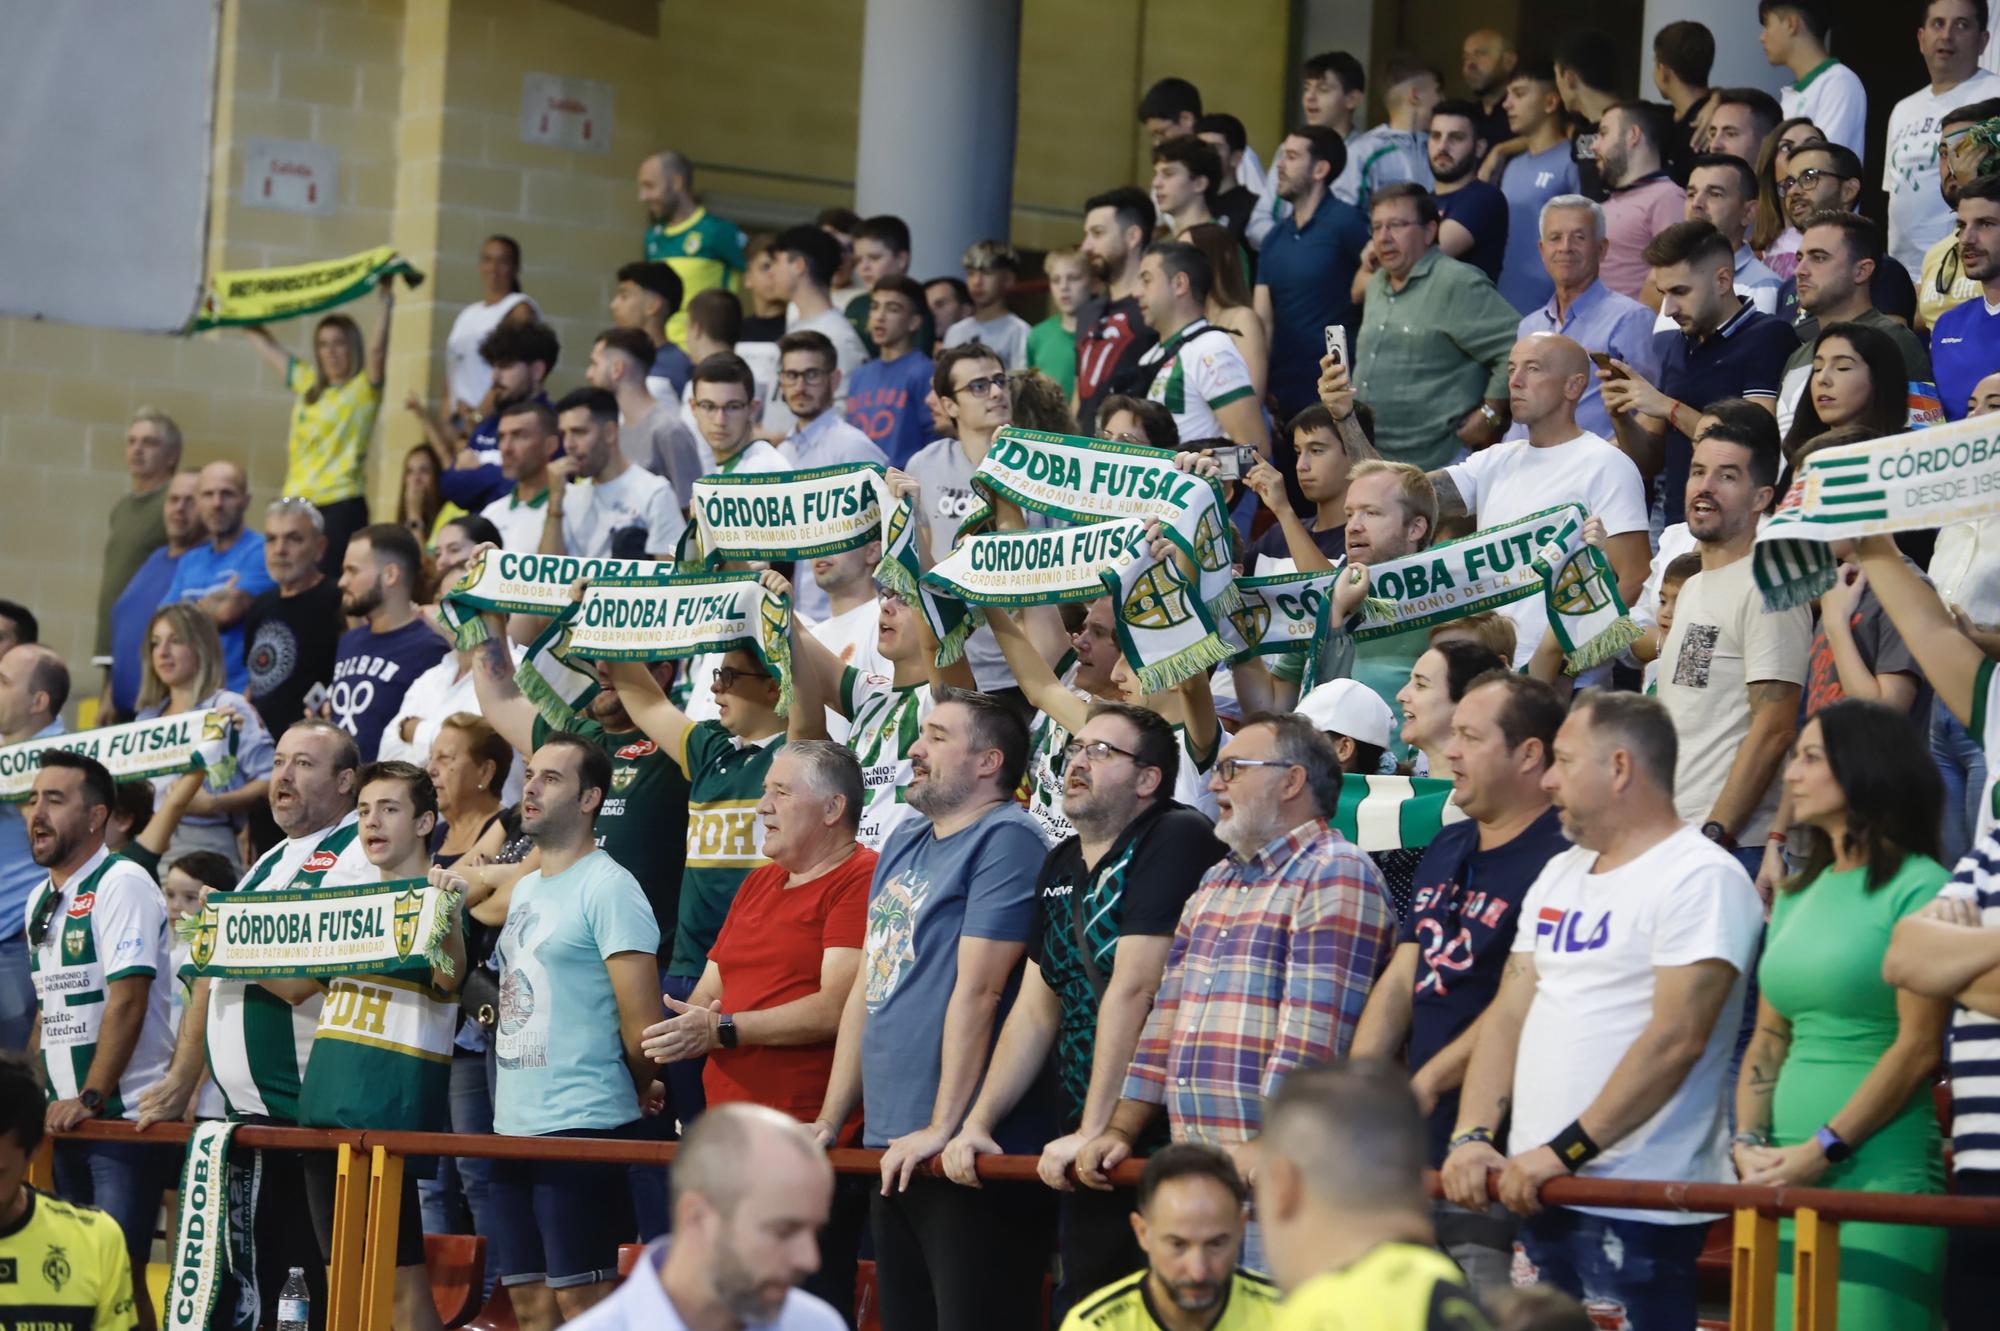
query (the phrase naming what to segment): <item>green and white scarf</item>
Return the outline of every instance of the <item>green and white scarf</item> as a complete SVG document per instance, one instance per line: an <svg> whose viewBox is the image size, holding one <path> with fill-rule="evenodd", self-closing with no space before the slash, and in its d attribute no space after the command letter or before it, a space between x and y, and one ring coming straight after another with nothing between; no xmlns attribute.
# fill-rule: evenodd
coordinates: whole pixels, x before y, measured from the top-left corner
<svg viewBox="0 0 2000 1331"><path fill-rule="evenodd" d="M1121 651L1147 693L1163 691L1196 674L1204 673L1227 660L1233 652L1219 635L1216 615L1232 612L1239 605L1227 539L1218 539L1212 523L1218 516L1226 529L1227 514L1198 502L1161 526L1169 551L1157 560L1148 547L1118 570L1100 575L1105 591L1115 599L1114 629ZM1219 584L1228 595L1213 595Z"/></svg>
<svg viewBox="0 0 2000 1331"><path fill-rule="evenodd" d="M1322 611L1341 570L1337 568L1320 571L1297 571L1236 579L1241 602L1218 626L1220 637L1238 659L1249 656L1294 654L1308 649L1319 631Z"/></svg>
<svg viewBox="0 0 2000 1331"><path fill-rule="evenodd" d="M1097 439L1027 430L1009 426L999 430L970 483L980 502L960 527L960 538L991 526L993 498L1008 500L1023 510L1069 525L1114 518L1160 519L1163 523L1198 502L1198 492L1210 492L1219 510L1224 504L1219 483L1178 469L1172 451Z"/></svg>
<svg viewBox="0 0 2000 1331"><path fill-rule="evenodd" d="M1013 608L1094 600L1106 594L1100 575L1123 566L1145 545L1146 521L1124 519L1067 527L981 533L967 536L954 550L919 579L926 593L927 619L933 613L950 621L940 639L940 664L958 660L976 623L970 615L952 616L937 607L946 599L968 606Z"/></svg>
<svg viewBox="0 0 2000 1331"><path fill-rule="evenodd" d="M849 552L881 538L888 495L883 466L872 463L854 463L785 473L711 474L693 483L691 512L694 520L688 527L680 553L684 562L712 568L726 561L756 560L787 561L816 558Z"/></svg>
<svg viewBox="0 0 2000 1331"><path fill-rule="evenodd" d="M598 661L653 661L688 658L742 647L752 651L780 683L780 713L788 712L792 698L789 598L772 596L751 572L607 580L590 584L581 602L568 602L517 670L517 683L545 718L569 716L597 690L594 675L583 663Z"/></svg>
<svg viewBox="0 0 2000 1331"><path fill-rule="evenodd" d="M231 1140L239 1123L205 1120L195 1125L188 1140L180 1179L178 1241L171 1255L162 1325L166 1331L256 1331L259 1317L259 1294L255 1272L254 1216L261 1189L261 1152L250 1152L247 1162L232 1159ZM232 1309L217 1313L224 1275L233 1273L238 1280L237 1302Z"/></svg>
<svg viewBox="0 0 2000 1331"><path fill-rule="evenodd" d="M440 604L440 615L461 650L470 650L486 640L486 632L480 616L486 613L555 616L571 603L570 588L576 579L637 579L663 577L672 573L674 564L664 562L535 554L493 549L471 562Z"/></svg>
<svg viewBox="0 0 2000 1331"><path fill-rule="evenodd" d="M205 709L84 731L28 740L0 748L0 802L19 802L29 798L43 752L56 749L80 753L103 763L116 781L133 781L185 772L198 767L208 772L211 787L226 786L236 770L237 732L226 709Z"/></svg>
<svg viewBox="0 0 2000 1331"><path fill-rule="evenodd" d="M1368 566L1370 589L1359 624L1351 629L1354 640L1363 641L1434 627L1540 594L1544 597L1549 625L1562 647L1572 674L1612 659L1638 636L1604 554L1582 540L1581 529L1586 516L1579 505L1563 504L1405 557Z"/></svg>
<svg viewBox="0 0 2000 1331"><path fill-rule="evenodd" d="M1835 542L1932 528L2000 513L2000 414L1991 414L1884 438L1823 449L1806 457L1779 509L1757 532L1752 555L1753 573L1767 609L1780 610L1804 604L1831 588L1838 565L1830 547Z"/></svg>
<svg viewBox="0 0 2000 1331"><path fill-rule="evenodd" d="M442 946L451 929L457 893L431 886L422 877L370 884L275 891L212 892L199 915L189 917L181 931L191 940L190 965L197 976L244 980L324 978L355 974L380 974L424 964L449 975L452 968Z"/></svg>
<svg viewBox="0 0 2000 1331"><path fill-rule="evenodd" d="M1442 828L1468 817L1450 798L1455 784L1449 779L1349 774L1343 777L1338 805L1329 821L1348 839L1367 852L1425 848Z"/></svg>

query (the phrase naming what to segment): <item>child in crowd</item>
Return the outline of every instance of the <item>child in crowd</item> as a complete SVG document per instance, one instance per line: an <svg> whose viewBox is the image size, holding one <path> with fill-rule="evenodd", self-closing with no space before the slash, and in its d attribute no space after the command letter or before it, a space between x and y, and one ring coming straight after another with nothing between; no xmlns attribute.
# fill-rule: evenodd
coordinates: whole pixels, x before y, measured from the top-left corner
<svg viewBox="0 0 2000 1331"><path fill-rule="evenodd" d="M1028 366L1046 373L1060 384L1065 395L1074 395L1076 384L1076 312L1091 293L1090 268L1078 249L1071 247L1051 250L1043 261L1053 313L1029 330L1026 352Z"/></svg>
<svg viewBox="0 0 2000 1331"><path fill-rule="evenodd" d="M966 290L972 304L972 314L951 325L945 332L944 343L948 348L977 340L997 352L1010 372L1027 367L1029 324L1009 310L1007 302L1019 272L1019 256L1012 246L1000 240L983 240L968 246L962 257Z"/></svg>

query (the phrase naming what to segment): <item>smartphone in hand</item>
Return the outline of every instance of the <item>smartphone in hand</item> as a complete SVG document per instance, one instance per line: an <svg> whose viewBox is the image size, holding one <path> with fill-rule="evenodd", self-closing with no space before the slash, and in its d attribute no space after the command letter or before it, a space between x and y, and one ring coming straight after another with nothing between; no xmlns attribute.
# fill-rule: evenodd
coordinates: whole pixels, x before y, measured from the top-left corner
<svg viewBox="0 0 2000 1331"><path fill-rule="evenodd" d="M1348 363L1346 333L1343 325L1328 325L1324 331L1326 354L1337 363L1344 365Z"/></svg>

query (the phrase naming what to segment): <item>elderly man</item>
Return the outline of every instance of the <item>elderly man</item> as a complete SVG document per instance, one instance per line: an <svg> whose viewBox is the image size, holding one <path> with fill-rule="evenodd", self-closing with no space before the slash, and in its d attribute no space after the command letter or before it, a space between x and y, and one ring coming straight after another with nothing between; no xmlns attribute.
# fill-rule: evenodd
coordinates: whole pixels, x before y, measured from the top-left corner
<svg viewBox="0 0 2000 1331"><path fill-rule="evenodd" d="M174 577L160 604L193 601L217 626L224 651L227 688L241 694L248 688L243 620L254 600L275 585L265 566L263 536L245 529L244 519L249 497L246 475L234 462L212 462L200 470L197 485L197 507L208 541L189 549L176 565Z"/></svg>
<svg viewBox="0 0 2000 1331"><path fill-rule="evenodd" d="M827 1220L834 1179L831 1170L806 1131L770 1108L739 1104L714 1109L690 1130L680 1145L672 1170L673 1240L654 1243L641 1254L631 1275L614 1295L568 1325L576 1331L661 1331L675 1326L712 1331L841 1331L845 1323L830 1305L795 1288L820 1265L815 1235Z"/></svg>
<svg viewBox="0 0 2000 1331"><path fill-rule="evenodd" d="M1345 1055L1371 986L1393 947L1395 921L1385 884L1371 859L1330 825L1343 778L1332 744L1307 719L1293 714L1253 713L1224 749L1210 780L1222 812L1215 830L1233 854L1208 872L1180 917L1162 981L1107 1130L1082 1148L1075 1163L1079 1181L1098 1189L1110 1186L1104 1172L1129 1157L1162 1106L1174 1141L1201 1141L1228 1149L1243 1173L1255 1179L1263 1101L1296 1069ZM1244 1266L1265 1270L1255 1225L1245 1235Z"/></svg>
<svg viewBox="0 0 2000 1331"><path fill-rule="evenodd" d="M342 599L339 584L322 573L319 564L327 546L324 517L310 501L290 496L271 502L263 517L265 567L275 585L251 603L244 622L249 697L270 733L279 734L304 716L306 694L332 679L336 652L346 622L339 612Z"/></svg>
<svg viewBox="0 0 2000 1331"><path fill-rule="evenodd" d="M0 804L0 1049L26 1049L34 1024L36 1004L28 950L23 941L24 913L30 895L47 875L32 856L28 827L19 804ZM59 735L65 730L60 714L70 692L69 674L60 656L39 644L21 644L0 655L0 745Z"/></svg>

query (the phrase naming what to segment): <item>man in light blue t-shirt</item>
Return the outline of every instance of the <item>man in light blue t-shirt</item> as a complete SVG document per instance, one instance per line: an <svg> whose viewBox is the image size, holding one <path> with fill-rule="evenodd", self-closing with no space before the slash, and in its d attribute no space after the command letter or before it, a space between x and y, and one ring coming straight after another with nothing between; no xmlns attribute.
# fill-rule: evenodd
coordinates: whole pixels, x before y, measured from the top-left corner
<svg viewBox="0 0 2000 1331"><path fill-rule="evenodd" d="M884 1148L881 1194L871 1196L877 1284L884 1326L1028 1326L1039 1322L1041 1277L1053 1196L1042 1189L1000 1188L975 1191L914 1173L920 1162L938 1155L963 1125L1017 984L1029 936L1037 921L1036 878L1046 853L1035 821L1013 800L1028 759L1028 732L1017 714L989 695L942 688L910 752L913 774L907 801L918 816L905 817L883 846L871 885L862 968L843 1011L832 1078L814 1130L823 1142L833 1142L859 1099L865 1103L864 1145ZM985 1153L1037 1154L1053 1134L1053 1123L1035 1124L1018 1111L982 1144Z"/></svg>
<svg viewBox="0 0 2000 1331"><path fill-rule="evenodd" d="M1501 294L1523 315L1545 306L1553 292L1553 282L1544 267L1539 250L1541 209L1552 197L1579 192L1579 178L1569 139L1565 136L1561 101L1550 65L1529 60L1511 78L1504 104L1509 124L1516 136L1526 140L1526 151L1508 160L1499 182L1510 208L1507 242L1498 283Z"/></svg>
<svg viewBox="0 0 2000 1331"><path fill-rule="evenodd" d="M245 529L244 518L250 496L243 470L232 462L214 462L201 469L197 481L197 510L208 540L189 549L177 562L172 580L160 605L192 600L217 626L223 649L227 688L238 693L246 692L248 680L244 651L243 618L254 599L276 586L265 565L263 535Z"/></svg>
<svg viewBox="0 0 2000 1331"><path fill-rule="evenodd" d="M494 1128L503 1135L630 1138L639 1135L643 1099L656 1104L663 1096L640 1046L643 1028L664 1018L654 961L660 938L654 913L636 879L595 845L595 820L612 784L611 761L602 749L564 731L547 735L526 766L520 825L541 852L541 867L515 885L496 952L500 983ZM489 1237L496 1271L524 1322L573 1318L610 1293L617 1278L617 1247L635 1232L626 1166L496 1160L489 1187L499 1228Z"/></svg>

